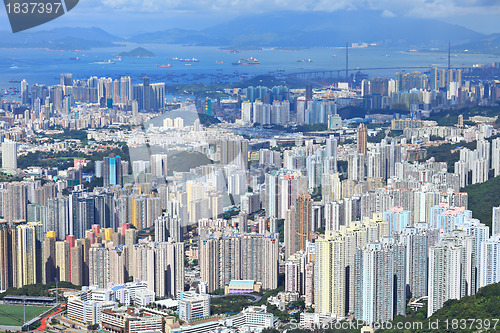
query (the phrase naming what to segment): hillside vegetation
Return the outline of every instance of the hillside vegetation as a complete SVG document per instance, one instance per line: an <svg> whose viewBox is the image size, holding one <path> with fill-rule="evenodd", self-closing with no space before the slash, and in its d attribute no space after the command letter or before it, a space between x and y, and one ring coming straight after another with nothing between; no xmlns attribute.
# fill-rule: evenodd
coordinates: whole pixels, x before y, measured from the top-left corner
<svg viewBox="0 0 500 333"><path fill-rule="evenodd" d="M409 323L422 322L422 329L409 329L405 330L387 329L380 332L475 332L496 332L500 331L500 294L500 283L496 283L482 288L474 295L465 297L459 300L448 300L440 310L436 311L431 317L426 318L427 309L425 307L416 312L411 311L406 317L397 316L393 322L393 327L396 327L397 322ZM437 321L440 325L435 327Z"/></svg>
<svg viewBox="0 0 500 333"><path fill-rule="evenodd" d="M468 209L472 211L472 216L478 219L483 223L487 225L491 228L492 226L492 208L495 207L500 206L500 189L500 177L494 177L483 183L479 184L469 185L461 190L468 193Z"/></svg>

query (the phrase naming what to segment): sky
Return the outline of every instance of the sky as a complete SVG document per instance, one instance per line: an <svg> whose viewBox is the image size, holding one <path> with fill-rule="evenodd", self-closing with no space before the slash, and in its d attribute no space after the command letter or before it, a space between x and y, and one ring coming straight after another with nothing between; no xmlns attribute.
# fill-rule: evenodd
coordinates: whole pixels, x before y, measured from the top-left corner
<svg viewBox="0 0 500 333"><path fill-rule="evenodd" d="M38 28L43 29L72 26L85 27L94 26L99 27L111 33L124 37L143 32L149 32L162 30L170 28L199 29L232 19L238 16L284 11L327 11L369 9L378 10L385 16L407 16L425 18L435 18L451 23L458 24L482 33L500 33L500 0L80 0L79 4L67 14ZM10 30L4 9L0 13L0 30Z"/></svg>

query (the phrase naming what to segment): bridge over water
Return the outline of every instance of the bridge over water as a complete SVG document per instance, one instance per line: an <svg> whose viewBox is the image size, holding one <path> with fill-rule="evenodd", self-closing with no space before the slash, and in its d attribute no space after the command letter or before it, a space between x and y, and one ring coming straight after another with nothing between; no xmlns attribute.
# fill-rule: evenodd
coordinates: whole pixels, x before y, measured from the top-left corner
<svg viewBox="0 0 500 333"><path fill-rule="evenodd" d="M341 69L329 70L309 71L297 72L286 74L287 77L291 79L299 79L309 81L324 80L329 79L348 78L350 73L355 73L364 71L391 70L429 70L435 67L433 66L397 66L393 67L378 67L350 68L346 70L345 68ZM454 69L469 69L473 67L460 67L458 68L451 68Z"/></svg>

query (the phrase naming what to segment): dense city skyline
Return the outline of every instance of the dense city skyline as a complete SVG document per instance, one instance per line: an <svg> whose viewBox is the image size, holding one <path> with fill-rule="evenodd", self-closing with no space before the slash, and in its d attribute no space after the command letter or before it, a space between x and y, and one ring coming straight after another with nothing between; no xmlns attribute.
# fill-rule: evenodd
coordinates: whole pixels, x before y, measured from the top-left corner
<svg viewBox="0 0 500 333"><path fill-rule="evenodd" d="M221 88L219 97L204 97L204 91L181 102L165 96L168 82L156 82L146 76L134 84L129 76L74 78L71 73L60 74L59 84L49 85L20 81L19 101L2 100L2 167L5 177L17 177L0 184L0 216L1 290L64 281L83 289L68 296L67 315L56 317L66 323L112 330L132 321L144 329L151 325L185 333L200 329L256 325L258 329L283 326L299 310L300 324L342 324L350 315L368 326L391 322L397 315L408 315L407 303L430 317L450 299L460 299L500 280L495 252L500 245L499 207L489 206L489 219L480 221L465 189L494 181L500 173L500 140L496 123L500 86L490 78L498 77L498 63L458 69L432 68L427 72L398 72L391 78L352 73L326 86L305 84L303 89L291 89L285 85ZM259 299L264 291L273 294L261 307L241 307L223 323L205 318L218 313L216 294L251 294ZM452 123L436 115L456 108L466 111L468 115L456 114ZM446 146L456 157L450 160L432 152L432 146ZM172 314L191 324L179 327ZM143 306L153 304L157 310L147 310Z"/></svg>
<svg viewBox="0 0 500 333"><path fill-rule="evenodd" d="M0 92L0 332L21 330L129 333L251 333L306 332L318 328L367 333L394 331L423 332L464 330L498 330L500 274L500 82L499 28L500 4L487 0L278 1L88 0L52 22L24 33L1 32Z"/></svg>

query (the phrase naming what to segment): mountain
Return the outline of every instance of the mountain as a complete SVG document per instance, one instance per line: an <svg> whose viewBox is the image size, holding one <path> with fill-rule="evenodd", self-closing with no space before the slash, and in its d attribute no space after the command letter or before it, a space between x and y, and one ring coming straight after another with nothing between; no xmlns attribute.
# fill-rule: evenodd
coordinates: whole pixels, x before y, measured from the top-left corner
<svg viewBox="0 0 500 333"><path fill-rule="evenodd" d="M120 52L119 56L127 58L150 58L155 57L154 53L141 47L138 47L128 52Z"/></svg>
<svg viewBox="0 0 500 333"><path fill-rule="evenodd" d="M377 43L378 45L417 48L436 48L447 49L448 44L464 46L472 52L489 48L495 51L500 45L500 34L486 36L463 27L442 22L437 20L402 17L387 17L379 11L357 10L358 11L316 12L299 12L295 11L243 16L200 30L172 29L136 35L126 40L140 44L181 44L238 48L242 49L268 47L293 48L327 47L344 46L346 42L352 43L357 42ZM4 48L38 47L59 50L83 50L98 47L111 47L124 40L98 28L58 28L50 30L16 33L0 32L0 39Z"/></svg>
<svg viewBox="0 0 500 333"><path fill-rule="evenodd" d="M210 34L200 31L180 29L174 28L156 32L139 34L129 38L129 41L141 44L183 44L214 45L227 45L228 41L226 38L222 37L211 36Z"/></svg>
<svg viewBox="0 0 500 333"><path fill-rule="evenodd" d="M451 299L445 302L442 308L438 310L430 317L426 319L427 311L426 307L421 308L415 313L412 309L406 317L401 316L397 316L393 322L393 329L387 329L377 330L377 332L385 333L402 332L402 330L396 330L396 323L422 323L422 327L418 329L405 329L404 332L413 332L417 333L432 332L498 332L500 323L497 322L500 315L500 283L496 283L480 288L475 295L467 296L459 300ZM411 325L405 326L401 324L401 327L417 327ZM460 324L452 327L452 322ZM466 327L462 324L467 321ZM439 326L435 325L439 322Z"/></svg>
<svg viewBox="0 0 500 333"><path fill-rule="evenodd" d="M0 32L0 40L2 40L2 47L7 48L22 48L26 47L33 48L46 48L56 50L84 50L96 47L109 47L114 45L114 42L118 42L123 39L110 34L99 28L54 28L56 29L31 32L22 32L14 34L10 32Z"/></svg>
<svg viewBox="0 0 500 333"><path fill-rule="evenodd" d="M467 50L470 52L481 53L496 54L500 54L500 34L492 34L485 37L460 45L453 47L454 50L462 52L462 51Z"/></svg>
<svg viewBox="0 0 500 333"><path fill-rule="evenodd" d="M494 177L483 183L469 185L462 189L463 192L467 192L468 196L468 207L473 213L473 217L478 219L491 228L492 226L492 208L500 205L500 198L495 195L488 195L491 193L499 193L500 189L500 177Z"/></svg>
<svg viewBox="0 0 500 333"><path fill-rule="evenodd" d="M455 44L469 42L485 36L463 27L442 22L437 20L402 17L384 17L380 11L360 11L339 11L330 13L320 12L286 12L244 16L199 31L174 29L138 35L131 37L130 41L141 43L175 43L220 46L227 46L243 48L248 47L306 47L343 46L347 42L373 42L389 46L418 46L442 47L450 41Z"/></svg>

